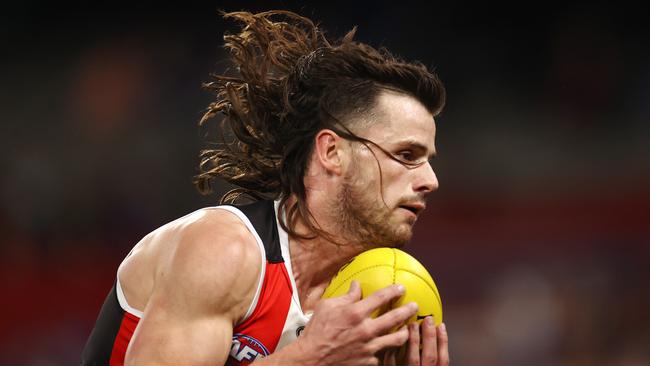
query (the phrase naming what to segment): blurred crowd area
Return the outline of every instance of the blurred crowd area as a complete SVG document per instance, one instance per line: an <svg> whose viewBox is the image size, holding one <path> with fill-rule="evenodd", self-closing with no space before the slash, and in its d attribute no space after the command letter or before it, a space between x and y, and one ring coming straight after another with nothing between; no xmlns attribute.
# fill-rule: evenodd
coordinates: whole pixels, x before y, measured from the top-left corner
<svg viewBox="0 0 650 366"><path fill-rule="evenodd" d="M162 224L201 207L215 204L228 186L217 186L213 196L201 197L191 184L207 130L197 125L212 96L200 89L210 73L228 68L221 37L233 25L224 23L216 10L266 10L276 7L300 12L321 22L334 38L358 25L358 39L435 68L447 86L448 104L438 123L436 172L442 185L429 201L429 209L419 221L413 243L407 248L429 268L441 292L454 365L633 366L650 364L650 51L650 32L641 11L605 3L570 3L542 9L542 4L521 4L521 8L491 4L469 8L463 5L392 2L310 4L299 2L258 3L243 1L183 9L129 5L122 8L77 8L33 2L7 7L1 22L5 54L0 62L0 120L0 280L3 289L0 330L0 365L75 365L101 305L114 280L117 265L139 239Z"/></svg>

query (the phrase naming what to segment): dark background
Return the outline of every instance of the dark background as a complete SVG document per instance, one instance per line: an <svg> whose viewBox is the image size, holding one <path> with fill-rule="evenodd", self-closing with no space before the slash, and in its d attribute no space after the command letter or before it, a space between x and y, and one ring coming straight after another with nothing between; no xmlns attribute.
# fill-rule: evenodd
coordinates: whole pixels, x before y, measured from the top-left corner
<svg viewBox="0 0 650 366"><path fill-rule="evenodd" d="M449 2L329 2L325 3L232 1L201 5L186 3L169 4L85 3L80 5L31 1L3 6L0 22L2 54L0 61L0 280L2 285L0 329L0 365L75 365L121 259L142 236L167 222L203 206L216 204L217 196L201 197L191 185L202 144L197 122L212 96L200 88L210 73L227 66L221 38L224 30L236 28L220 19L217 9L258 11L278 8L296 11L320 22L334 38L358 25L358 39L435 68L447 86L448 105L438 120L438 157L434 167L442 184L419 223L410 251L429 268L441 292L454 365L648 365L650 337L650 219L650 32L645 11L608 2L524 2L519 5Z"/></svg>

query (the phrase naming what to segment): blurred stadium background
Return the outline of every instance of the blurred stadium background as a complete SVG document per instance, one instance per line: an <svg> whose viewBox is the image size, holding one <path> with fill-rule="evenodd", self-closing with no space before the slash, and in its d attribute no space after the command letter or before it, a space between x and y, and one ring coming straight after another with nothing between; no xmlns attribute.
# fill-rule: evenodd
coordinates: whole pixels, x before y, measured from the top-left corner
<svg viewBox="0 0 650 366"><path fill-rule="evenodd" d="M210 72L226 67L221 37L230 26L219 18L217 9L259 11L274 8L293 10L319 21L336 37L358 24L358 39L437 68L448 89L448 106L438 121L438 157L435 168L441 183L418 227L410 250L431 270L442 294L454 365L574 365L638 366L650 363L650 29L643 11L603 2L523 3L519 5L397 2L331 2L323 3L230 1L203 5L177 4L172 6L85 2L83 6L30 1L3 6L1 22L3 49L0 72L0 274L1 285L0 365L78 365L79 355L122 258L141 237L162 224L202 206L216 204L217 197L201 197L192 186L202 134L196 123L212 97L199 88Z"/></svg>

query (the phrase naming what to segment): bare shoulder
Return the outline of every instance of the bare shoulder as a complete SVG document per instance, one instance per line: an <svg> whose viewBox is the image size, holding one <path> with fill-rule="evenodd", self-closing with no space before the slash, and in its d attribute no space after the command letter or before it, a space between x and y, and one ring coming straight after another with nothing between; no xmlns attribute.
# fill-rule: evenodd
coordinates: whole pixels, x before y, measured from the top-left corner
<svg viewBox="0 0 650 366"><path fill-rule="evenodd" d="M159 299L169 299L169 294L174 294L187 311L206 312L228 313L234 321L240 319L246 311L257 288L262 264L262 257L256 239L239 217L224 209L208 208L199 210L164 226L152 234L151 242L158 252L153 277L152 300L156 301L156 294L160 295Z"/></svg>
<svg viewBox="0 0 650 366"><path fill-rule="evenodd" d="M172 243L173 250L167 252L172 255L172 259L181 264L186 260L193 261L198 260L202 263L191 263L194 264L210 264L211 260L226 258L235 261L241 260L245 261L251 259L249 254L259 252L255 237L248 229L242 220L230 211L216 208L205 208L192 213L161 227L160 232L155 233L167 242Z"/></svg>

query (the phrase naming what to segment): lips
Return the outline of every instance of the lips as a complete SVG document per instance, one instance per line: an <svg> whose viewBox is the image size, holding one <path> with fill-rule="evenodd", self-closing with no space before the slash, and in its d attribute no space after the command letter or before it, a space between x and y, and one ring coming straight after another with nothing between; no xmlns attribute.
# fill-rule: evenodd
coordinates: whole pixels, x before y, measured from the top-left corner
<svg viewBox="0 0 650 366"><path fill-rule="evenodd" d="M408 203L402 204L398 207L408 210L412 212L416 215L419 215L420 212L424 210L425 206L423 203L415 202L411 203Z"/></svg>

